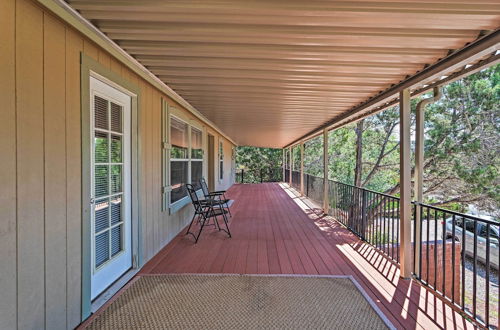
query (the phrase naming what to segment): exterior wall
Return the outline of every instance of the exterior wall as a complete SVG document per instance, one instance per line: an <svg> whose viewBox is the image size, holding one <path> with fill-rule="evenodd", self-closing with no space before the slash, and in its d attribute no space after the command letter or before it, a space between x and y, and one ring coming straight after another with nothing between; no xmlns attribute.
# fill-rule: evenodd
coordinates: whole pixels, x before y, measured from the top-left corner
<svg viewBox="0 0 500 330"><path fill-rule="evenodd" d="M172 215L161 211L161 98L178 108L182 108L76 31L72 29L30 0L1 0L0 5L0 41L0 97L2 104L0 119L3 127L0 131L0 285L0 329L56 329L73 328L81 322L81 187L80 51L139 87L141 92L139 101L140 117L139 122L141 153L140 191L143 263L149 260L188 223L192 211L189 205ZM227 139L224 144L227 159L225 173L230 174L231 144ZM227 175L217 188L226 189L233 183L235 175ZM217 141L221 135L211 130Z"/></svg>

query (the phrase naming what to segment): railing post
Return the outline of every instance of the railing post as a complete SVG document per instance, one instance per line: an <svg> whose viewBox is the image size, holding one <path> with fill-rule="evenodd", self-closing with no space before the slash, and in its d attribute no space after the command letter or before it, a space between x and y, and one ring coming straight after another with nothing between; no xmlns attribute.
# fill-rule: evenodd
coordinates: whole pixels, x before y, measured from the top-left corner
<svg viewBox="0 0 500 330"><path fill-rule="evenodd" d="M263 171L261 167L260 172L260 183L263 183L263 172L261 171Z"/></svg>
<svg viewBox="0 0 500 330"><path fill-rule="evenodd" d="M309 175L306 175L306 196L309 197Z"/></svg>
<svg viewBox="0 0 500 330"><path fill-rule="evenodd" d="M293 168L293 150L291 146L289 149L289 183L288 181L290 188L292 185L292 178L293 172L292 174Z"/></svg>
<svg viewBox="0 0 500 330"><path fill-rule="evenodd" d="M366 236L365 238L366 232L366 223L367 219L366 214L367 203L366 196L366 190L362 189L361 200L362 198L362 204L361 217L362 219L361 224L362 222L361 234L360 236L365 240L366 240Z"/></svg>
<svg viewBox="0 0 500 330"><path fill-rule="evenodd" d="M411 198L411 175L410 138L411 134L410 129L410 117L411 113L410 94L409 89L405 89L400 92L399 98L400 124L399 132L400 130L400 248L400 276L407 279L411 277L411 219L412 215Z"/></svg>
<svg viewBox="0 0 500 330"><path fill-rule="evenodd" d="M242 169L241 174L241 182L243 185L244 181L244 169Z"/></svg>
<svg viewBox="0 0 500 330"><path fill-rule="evenodd" d="M301 196L304 196L304 144L305 143L301 142L300 147L300 161L301 159L300 168L300 192Z"/></svg>
<svg viewBox="0 0 500 330"><path fill-rule="evenodd" d="M328 129L325 128L323 131L323 158L324 162L323 166L324 172L324 182L323 203L323 210L325 214L328 214L329 206L329 185L328 176L329 178L328 171Z"/></svg>

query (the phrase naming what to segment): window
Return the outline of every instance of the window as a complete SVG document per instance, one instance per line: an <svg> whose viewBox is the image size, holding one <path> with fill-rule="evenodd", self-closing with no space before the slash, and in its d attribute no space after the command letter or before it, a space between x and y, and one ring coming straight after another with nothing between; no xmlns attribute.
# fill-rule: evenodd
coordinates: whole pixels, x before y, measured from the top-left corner
<svg viewBox="0 0 500 330"><path fill-rule="evenodd" d="M224 158L223 147L223 143L221 140L219 143L219 180L223 180L224 174Z"/></svg>
<svg viewBox="0 0 500 330"><path fill-rule="evenodd" d="M170 156L170 174L171 196L171 203L174 203L187 195L187 191L184 184L188 183L189 157L189 128L187 124L173 117L172 116L170 124L171 145Z"/></svg>
<svg viewBox="0 0 500 330"><path fill-rule="evenodd" d="M200 182L202 177L203 167L203 159L202 136L202 132L192 126L191 131L191 183L196 190L201 189Z"/></svg>
<svg viewBox="0 0 500 330"><path fill-rule="evenodd" d="M474 233L474 221L470 220L466 220L465 223L465 228L466 230L471 232Z"/></svg>
<svg viewBox="0 0 500 330"><path fill-rule="evenodd" d="M201 188L199 182L203 174L203 134L201 130L192 126L173 116L170 116L170 164L170 204L174 204L187 196L186 183L192 183L196 190Z"/></svg>

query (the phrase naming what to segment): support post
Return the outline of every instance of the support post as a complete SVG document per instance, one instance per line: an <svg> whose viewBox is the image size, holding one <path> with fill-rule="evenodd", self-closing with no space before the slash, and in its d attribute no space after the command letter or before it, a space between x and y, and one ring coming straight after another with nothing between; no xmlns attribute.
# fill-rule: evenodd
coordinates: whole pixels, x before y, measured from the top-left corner
<svg viewBox="0 0 500 330"><path fill-rule="evenodd" d="M433 96L422 100L418 104L416 110L416 130L415 153L415 175L414 179L415 187L415 200L419 203L423 203L423 176L424 154L424 141L425 106L436 101L441 97L441 87L434 87ZM417 203L415 218L415 238L414 247L415 251L414 272L419 278L421 272L419 260L421 256L421 207Z"/></svg>
<svg viewBox="0 0 500 330"><path fill-rule="evenodd" d="M325 214L328 214L329 208L329 182L328 177L329 179L328 166L328 129L325 128L323 131L323 160L324 178L324 182L323 203L323 210Z"/></svg>
<svg viewBox="0 0 500 330"><path fill-rule="evenodd" d="M290 187L292 186L292 182L293 160L293 149L291 146L289 149L289 182L288 182Z"/></svg>
<svg viewBox="0 0 500 330"><path fill-rule="evenodd" d="M405 89L400 92L399 98L400 124L400 206L399 210L400 214L400 277L407 279L411 277L411 218L412 214L411 197L411 178L410 135L410 116L411 112L410 95L409 89Z"/></svg>
<svg viewBox="0 0 500 330"><path fill-rule="evenodd" d="M304 144L302 141L300 144L300 192L301 196L304 196Z"/></svg>
<svg viewBox="0 0 500 330"><path fill-rule="evenodd" d="M282 182L286 181L285 180L286 162L286 150L284 147L282 150Z"/></svg>

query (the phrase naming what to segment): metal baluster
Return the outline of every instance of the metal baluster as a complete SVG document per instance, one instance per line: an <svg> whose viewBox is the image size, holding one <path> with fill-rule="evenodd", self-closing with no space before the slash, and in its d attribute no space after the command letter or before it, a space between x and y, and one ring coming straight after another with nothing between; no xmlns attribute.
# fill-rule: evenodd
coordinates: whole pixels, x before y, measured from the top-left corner
<svg viewBox="0 0 500 330"><path fill-rule="evenodd" d="M443 248L442 253L442 281L442 291L444 296L446 296L446 214L447 213L443 212L442 239L442 244ZM436 231L436 235L437 237L437 233Z"/></svg>
<svg viewBox="0 0 500 330"><path fill-rule="evenodd" d="M420 271L419 278L422 279L422 273L423 275L422 268L422 255L423 235L423 230L420 230L419 235L419 249L420 253L419 260L419 267ZM422 228L423 224L423 207L419 207L420 217L419 222L420 220L420 228Z"/></svg>
<svg viewBox="0 0 500 330"><path fill-rule="evenodd" d="M466 240L465 231L465 219L466 218L462 217L462 249L461 253L462 271L462 293L461 297L462 302L461 304L462 310L465 310L465 285L466 281L465 276L465 253L466 243L465 238Z"/></svg>
<svg viewBox="0 0 500 330"><path fill-rule="evenodd" d="M452 215L452 294L452 303L455 303L455 268L456 260L455 251L456 247L455 246L456 242L455 237L455 215Z"/></svg>
<svg viewBox="0 0 500 330"><path fill-rule="evenodd" d="M489 298L490 280L490 229L490 225L488 222L486 225L486 277L485 282L486 280L485 301L485 321L486 327L489 327L489 304L490 296Z"/></svg>
<svg viewBox="0 0 500 330"><path fill-rule="evenodd" d="M426 267L427 265L426 272L426 283L429 284L429 270L430 264L429 247L430 227L429 223L430 221L430 210L427 206L427 225L426 223L427 231L426 250Z"/></svg>
<svg viewBox="0 0 500 330"><path fill-rule="evenodd" d="M438 219L437 214L437 209L435 209L434 212L434 258L434 288L437 292L438 289L437 286L437 228L438 230L437 223Z"/></svg>
<svg viewBox="0 0 500 330"><path fill-rule="evenodd" d="M474 227L474 242L473 249L474 247L473 254L473 315L475 319L476 317L476 312L477 314L476 306L476 302L477 274L477 221L473 219Z"/></svg>

